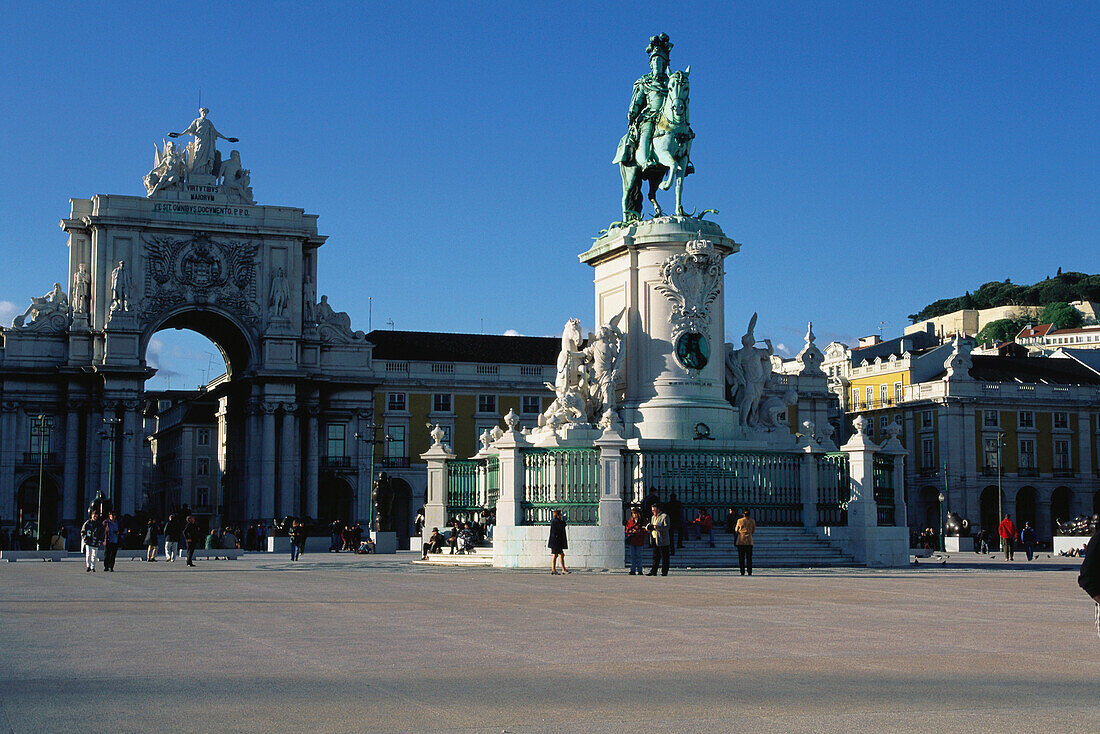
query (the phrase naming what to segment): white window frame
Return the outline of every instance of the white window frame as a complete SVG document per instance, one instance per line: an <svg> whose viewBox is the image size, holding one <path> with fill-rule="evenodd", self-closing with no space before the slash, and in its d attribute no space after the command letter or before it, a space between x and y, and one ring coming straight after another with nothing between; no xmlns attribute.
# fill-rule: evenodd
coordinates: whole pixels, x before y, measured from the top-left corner
<svg viewBox="0 0 1100 734"><path fill-rule="evenodd" d="M196 476L210 476L210 461L209 457L196 457Z"/></svg>
<svg viewBox="0 0 1100 734"><path fill-rule="evenodd" d="M999 411L995 410L982 410L982 425L986 428L999 428L1000 424L999 417Z"/></svg>
<svg viewBox="0 0 1100 734"><path fill-rule="evenodd" d="M1019 439L1019 468L1036 469L1035 443L1034 439Z"/></svg>
<svg viewBox="0 0 1100 734"><path fill-rule="evenodd" d="M401 392L391 392L387 394L387 411L398 412L403 412L407 411L407 393Z"/></svg>
<svg viewBox="0 0 1100 734"><path fill-rule="evenodd" d="M1069 428L1069 416L1067 412L1063 411L1057 411L1053 413L1053 422L1052 424L1054 429L1064 430Z"/></svg>
<svg viewBox="0 0 1100 734"><path fill-rule="evenodd" d="M496 414L498 404L497 395L493 394L477 394L477 412L481 414ZM483 401L491 398L492 404L492 408L487 410L483 408Z"/></svg>
<svg viewBox="0 0 1100 734"><path fill-rule="evenodd" d="M934 427L934 418L932 410L923 410L921 413L921 425L922 429L930 429Z"/></svg>
<svg viewBox="0 0 1100 734"><path fill-rule="evenodd" d="M1021 410L1018 414L1018 424L1019 428L1023 428L1030 429L1035 427L1035 423L1034 412Z"/></svg>
<svg viewBox="0 0 1100 734"><path fill-rule="evenodd" d="M453 412L453 395L450 393L433 393L432 398L432 413L449 413ZM441 398L445 398L446 407L440 407Z"/></svg>
<svg viewBox="0 0 1100 734"><path fill-rule="evenodd" d="M1055 439L1053 443L1053 451L1054 469L1063 471L1071 469L1072 465L1070 443L1069 439Z"/></svg>
<svg viewBox="0 0 1100 734"><path fill-rule="evenodd" d="M210 438L211 430L206 428L197 429L197 434L196 441L198 446L210 446Z"/></svg>
<svg viewBox="0 0 1100 734"><path fill-rule="evenodd" d="M930 438L922 438L921 448L922 468L935 468L935 444L934 439Z"/></svg>
<svg viewBox="0 0 1100 734"><path fill-rule="evenodd" d="M528 415L536 415L541 413L542 400L540 396L534 395L524 395L521 399L521 414ZM528 401L533 401L534 405L534 410L529 410Z"/></svg>

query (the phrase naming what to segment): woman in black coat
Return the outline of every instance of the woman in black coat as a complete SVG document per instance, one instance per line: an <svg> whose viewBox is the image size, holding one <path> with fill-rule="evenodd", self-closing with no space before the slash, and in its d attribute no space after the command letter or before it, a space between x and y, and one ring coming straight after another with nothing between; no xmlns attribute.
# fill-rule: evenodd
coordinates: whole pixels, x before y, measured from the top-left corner
<svg viewBox="0 0 1100 734"><path fill-rule="evenodd" d="M564 551L567 547L566 523L560 510L555 510L549 527L549 536L548 545L552 554L552 575L558 575L557 566L559 558L561 563L561 573L565 574L572 573L566 568L564 555Z"/></svg>

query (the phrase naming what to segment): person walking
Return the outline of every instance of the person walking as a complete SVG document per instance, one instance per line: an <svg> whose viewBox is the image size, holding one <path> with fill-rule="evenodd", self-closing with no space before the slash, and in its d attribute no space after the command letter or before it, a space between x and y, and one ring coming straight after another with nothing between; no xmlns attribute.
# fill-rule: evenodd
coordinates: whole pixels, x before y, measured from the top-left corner
<svg viewBox="0 0 1100 734"><path fill-rule="evenodd" d="M1035 548L1038 544L1038 539L1037 534L1029 522L1025 522L1025 526L1020 535L1020 539L1024 546L1026 556L1029 563L1033 558Z"/></svg>
<svg viewBox="0 0 1100 734"><path fill-rule="evenodd" d="M179 548L182 538L183 524L177 514L171 514L164 528L166 562L173 562L179 555Z"/></svg>
<svg viewBox="0 0 1100 734"><path fill-rule="evenodd" d="M662 509L659 504L652 504L651 509L651 518L645 529L650 533L653 550L653 559L651 568L647 575L652 576L657 575L658 566L660 566L662 575L667 577L670 563L670 550L669 517Z"/></svg>
<svg viewBox="0 0 1100 734"><path fill-rule="evenodd" d="M630 555L630 568L629 575L643 575L642 548L646 542L648 534L639 509L633 509L625 527L625 534L628 551Z"/></svg>
<svg viewBox="0 0 1100 734"><path fill-rule="evenodd" d="M743 577L746 573L752 576L752 560L754 544L753 536L756 530L756 526L747 509L742 511L742 516L737 522L735 528L736 537L735 542L737 548L740 573Z"/></svg>
<svg viewBox="0 0 1100 734"><path fill-rule="evenodd" d="M159 535L156 522L152 517L148 520L144 538L144 543L147 550L146 561L151 562L155 562L157 552Z"/></svg>
<svg viewBox="0 0 1100 734"><path fill-rule="evenodd" d="M1006 514L998 527L998 534L1000 538L1001 548L1005 555L1005 560L1009 561L1013 560L1013 545L1016 535L1016 528L1010 517L1010 515Z"/></svg>
<svg viewBox="0 0 1100 734"><path fill-rule="evenodd" d="M561 574L567 574L572 573L566 568L564 551L568 548L566 528L566 523L560 510L554 510L549 528L548 546L552 554L552 575L558 575L557 566L559 559L561 564Z"/></svg>
<svg viewBox="0 0 1100 734"><path fill-rule="evenodd" d="M203 541L203 532L196 522L196 518L192 515L188 515L185 526L182 533L187 545L187 566L194 567L193 559L195 551L199 548Z"/></svg>
<svg viewBox="0 0 1100 734"><path fill-rule="evenodd" d="M120 537L120 529L117 514L113 511L109 511L107 519L103 522L104 530L105 551L103 562L104 570L113 573L118 550Z"/></svg>
<svg viewBox="0 0 1100 734"><path fill-rule="evenodd" d="M290 556L292 561L297 561L303 553L306 541L306 530L304 525L301 520L295 520L292 525L290 531Z"/></svg>
<svg viewBox="0 0 1100 734"><path fill-rule="evenodd" d="M100 553L104 531L103 522L98 512L93 512L90 517L83 525L81 529L81 534L86 564L86 572L95 572L95 565Z"/></svg>

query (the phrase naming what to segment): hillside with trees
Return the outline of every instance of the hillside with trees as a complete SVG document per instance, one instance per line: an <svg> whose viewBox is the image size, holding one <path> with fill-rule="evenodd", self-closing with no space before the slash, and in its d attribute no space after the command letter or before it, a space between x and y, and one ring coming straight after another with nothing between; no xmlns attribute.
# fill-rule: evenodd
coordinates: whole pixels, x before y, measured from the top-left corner
<svg viewBox="0 0 1100 734"><path fill-rule="evenodd" d="M974 292L967 291L963 296L937 300L908 317L913 323L965 309L983 309L1004 306L1047 306L1051 304L1082 300L1100 301L1100 275L1092 275L1076 272L1063 273L1059 267L1057 275L1031 285L1015 285L1008 279L1002 282L991 282L984 284ZM1059 328L1073 328L1068 325ZM1043 323L1052 323L1044 319Z"/></svg>

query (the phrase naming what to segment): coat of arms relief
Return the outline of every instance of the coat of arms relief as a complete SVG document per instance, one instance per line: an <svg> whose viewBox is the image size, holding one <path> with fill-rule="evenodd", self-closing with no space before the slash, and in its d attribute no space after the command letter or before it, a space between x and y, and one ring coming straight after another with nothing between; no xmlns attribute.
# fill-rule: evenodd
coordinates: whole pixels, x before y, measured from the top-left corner
<svg viewBox="0 0 1100 734"><path fill-rule="evenodd" d="M145 298L142 305L142 314L149 319L166 310L185 303L217 305L239 316L247 323L256 324L260 315L255 278L256 259L259 243L243 240L219 241L202 232L191 238L183 239L167 236L144 236L146 267Z"/></svg>

